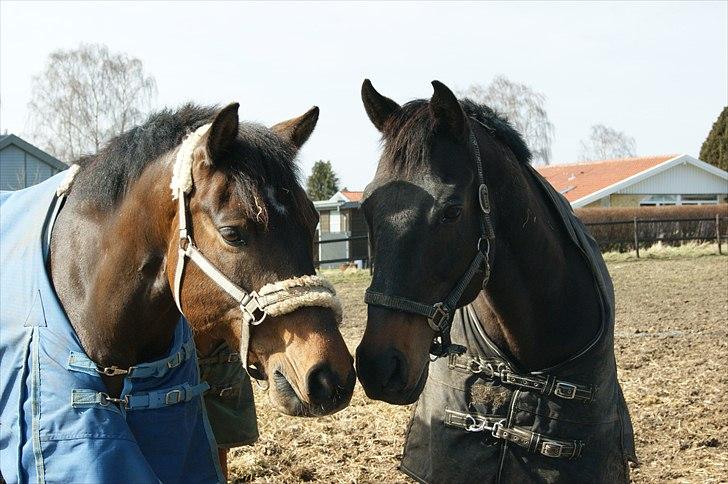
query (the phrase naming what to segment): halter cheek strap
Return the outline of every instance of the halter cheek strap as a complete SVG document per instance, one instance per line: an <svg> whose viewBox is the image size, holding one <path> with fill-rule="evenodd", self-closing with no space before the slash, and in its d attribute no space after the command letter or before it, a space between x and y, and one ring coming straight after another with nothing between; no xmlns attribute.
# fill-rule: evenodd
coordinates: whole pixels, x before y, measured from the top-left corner
<svg viewBox="0 0 728 484"><path fill-rule="evenodd" d="M455 311L464 292L480 269L484 271L483 287L485 287L490 277L490 258L491 244L496 239L491 218L491 211L488 190L478 142L471 127L470 132L470 141L477 168L478 182L478 200L480 208L480 236L478 240L476 254L465 272L459 279L448 295L440 302L430 305L415 301L399 296L381 293L374 290L370 287L366 291L364 301L368 304L426 317L429 325L436 334L430 349L430 353L437 358L453 354L462 354L466 349L459 345L452 344L450 336L451 326Z"/></svg>

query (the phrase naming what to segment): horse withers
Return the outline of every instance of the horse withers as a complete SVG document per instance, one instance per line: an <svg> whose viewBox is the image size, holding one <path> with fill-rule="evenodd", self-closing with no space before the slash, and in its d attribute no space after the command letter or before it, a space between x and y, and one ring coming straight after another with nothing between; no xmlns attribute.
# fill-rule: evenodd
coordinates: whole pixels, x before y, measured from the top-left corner
<svg viewBox="0 0 728 484"><path fill-rule="evenodd" d="M238 121L237 103L222 109L193 106L157 113L144 124L110 141L98 154L82 158L72 183L65 172L29 189L2 196L2 324L0 396L0 470L7 482L207 482L224 480L200 396L208 387L199 381L192 331L203 335L210 345L223 341L240 350L241 359L252 375L269 383L272 403L285 414L304 416L325 415L343 408L350 400L355 379L351 357L337 327L341 308L330 285L314 275L312 244L318 215L297 181L294 156L316 126L318 108L270 128Z"/></svg>
<svg viewBox="0 0 728 484"><path fill-rule="evenodd" d="M367 115L383 137L383 152L374 179L366 188L362 207L369 226L374 262L373 279L364 299L368 304L367 328L357 351L357 373L368 397L396 404L417 403L407 434L401 470L422 482L627 482L627 459L635 460L631 422L617 378L613 345L614 297L611 281L598 248L567 203L531 166L529 149L507 121L487 107L468 100L458 100L446 86L435 80L433 98L401 105L379 94L367 79L361 90Z"/></svg>

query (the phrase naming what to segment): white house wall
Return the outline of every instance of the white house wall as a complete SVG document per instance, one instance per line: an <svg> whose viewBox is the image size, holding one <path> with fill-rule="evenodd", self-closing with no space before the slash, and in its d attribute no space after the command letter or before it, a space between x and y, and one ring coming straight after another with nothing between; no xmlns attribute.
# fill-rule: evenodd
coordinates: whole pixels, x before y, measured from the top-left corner
<svg viewBox="0 0 728 484"><path fill-rule="evenodd" d="M686 163L677 165L662 172L631 185L617 192L621 194L723 194L728 193L728 181L725 180L691 164Z"/></svg>

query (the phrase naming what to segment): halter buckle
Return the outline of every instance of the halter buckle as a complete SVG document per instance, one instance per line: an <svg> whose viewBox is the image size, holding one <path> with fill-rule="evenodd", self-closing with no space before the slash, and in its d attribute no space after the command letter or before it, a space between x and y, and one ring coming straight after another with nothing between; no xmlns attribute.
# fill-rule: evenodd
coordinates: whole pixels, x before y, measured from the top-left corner
<svg viewBox="0 0 728 484"><path fill-rule="evenodd" d="M248 294L248 298L243 300L240 304L240 308L248 322L248 324L255 326L261 324L265 320L267 316L267 312L262 308L258 302L258 296L255 292ZM252 301L254 301L256 307L252 310L248 308L248 304ZM257 320L254 313L258 311L263 315Z"/></svg>
<svg viewBox="0 0 728 484"><path fill-rule="evenodd" d="M436 331L442 331L444 328L444 323L449 320L450 312L445 306L443 302L439 302L433 305L434 312L433 316L429 319L431 327Z"/></svg>

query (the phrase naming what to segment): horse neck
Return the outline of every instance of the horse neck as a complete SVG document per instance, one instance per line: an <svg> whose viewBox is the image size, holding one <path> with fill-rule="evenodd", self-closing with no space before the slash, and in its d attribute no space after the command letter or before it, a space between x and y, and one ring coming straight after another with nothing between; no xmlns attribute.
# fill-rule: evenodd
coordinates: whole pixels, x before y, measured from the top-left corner
<svg viewBox="0 0 728 484"><path fill-rule="evenodd" d="M166 253L176 207L168 188L171 166L160 162L149 166L120 202L110 209L98 207L86 200L77 200L71 193L59 215L52 234L50 268L55 288L86 353L99 365L125 367L160 356L169 348L179 316L166 275Z"/></svg>
<svg viewBox="0 0 728 484"><path fill-rule="evenodd" d="M568 235L554 208L545 200L545 196L534 177L497 143L482 143L490 193L493 202L496 221L496 239L491 277L486 289L477 296L473 306L488 335L523 367L529 369L545 368L556 364L576 353L591 341L599 329L600 308L589 267Z"/></svg>

